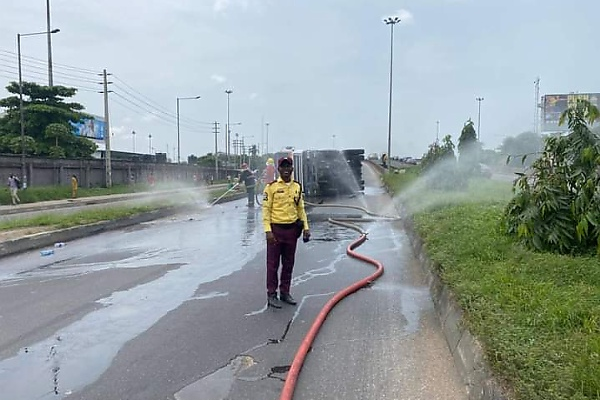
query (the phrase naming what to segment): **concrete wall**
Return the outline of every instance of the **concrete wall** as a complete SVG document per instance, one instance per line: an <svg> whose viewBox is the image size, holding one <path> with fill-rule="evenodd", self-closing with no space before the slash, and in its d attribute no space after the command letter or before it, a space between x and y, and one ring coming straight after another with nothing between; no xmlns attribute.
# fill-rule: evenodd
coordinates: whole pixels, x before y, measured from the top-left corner
<svg viewBox="0 0 600 400"><path fill-rule="evenodd" d="M105 186L105 167L104 160L96 159L55 159L31 157L27 157L25 161L28 186L69 185L71 176L76 175L81 187L98 187ZM112 179L113 185L147 182L148 176L152 174L156 182L167 181L177 181L193 183L195 174L201 182L212 176L216 179L225 179L226 175L237 176L239 170L219 170L219 177L215 176L213 168L205 168L184 164L169 164L147 163L124 161L112 161ZM4 184L10 174L21 175L21 160L20 155L0 155L0 184Z"/></svg>

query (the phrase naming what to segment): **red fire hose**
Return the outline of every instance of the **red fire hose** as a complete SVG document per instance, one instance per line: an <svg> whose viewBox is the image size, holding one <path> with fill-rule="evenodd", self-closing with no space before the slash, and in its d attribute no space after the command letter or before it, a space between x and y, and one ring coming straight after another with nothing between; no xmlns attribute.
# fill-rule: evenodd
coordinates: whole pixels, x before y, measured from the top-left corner
<svg viewBox="0 0 600 400"><path fill-rule="evenodd" d="M347 247L346 253L350 256L374 265L377 269L373 274L359 281L336 293L325 305L320 311L305 337L302 341L290 366L280 398L280 400L291 400L294 392L297 380L305 358L319 330L323 324L328 314L340 300L366 286L380 277L384 271L383 265L378 261L353 251L366 241L367 237L365 232L358 226L330 219L329 222L356 230L360 232L361 236Z"/></svg>

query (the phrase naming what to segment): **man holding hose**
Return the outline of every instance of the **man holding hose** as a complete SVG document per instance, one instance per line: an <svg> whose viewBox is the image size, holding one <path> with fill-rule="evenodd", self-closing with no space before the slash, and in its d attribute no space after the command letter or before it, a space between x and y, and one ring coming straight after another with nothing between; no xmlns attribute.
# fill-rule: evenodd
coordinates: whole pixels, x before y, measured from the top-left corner
<svg viewBox="0 0 600 400"><path fill-rule="evenodd" d="M283 302L293 305L298 304L290 294L291 279L294 265L297 240L302 233L305 243L310 239L310 234L307 217L305 211L301 185L297 182L292 180L293 164L293 159L289 157L283 157L278 160L278 170L280 177L276 180L266 185L263 194L263 224L266 235L267 247L267 278L266 276L268 307L281 308ZM281 276L278 280L278 272L281 261ZM276 293L279 287L279 299Z"/></svg>

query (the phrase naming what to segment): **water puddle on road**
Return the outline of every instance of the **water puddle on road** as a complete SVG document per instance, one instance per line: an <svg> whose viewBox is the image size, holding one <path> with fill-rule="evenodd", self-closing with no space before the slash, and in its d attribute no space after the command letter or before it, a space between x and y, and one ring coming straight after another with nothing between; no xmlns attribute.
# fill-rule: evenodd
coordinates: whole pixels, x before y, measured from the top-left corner
<svg viewBox="0 0 600 400"><path fill-rule="evenodd" d="M175 400L221 400L226 399L239 373L255 365L254 359L249 356L238 356L224 367L201 379L189 385L175 394Z"/></svg>
<svg viewBox="0 0 600 400"><path fill-rule="evenodd" d="M54 266L36 272L40 275L80 272L113 267L122 268L161 264L179 264L179 268L169 271L160 278L124 291L119 291L98 301L103 307L86 315L81 319L60 330L50 337L21 350L16 356L0 361L0 385L3 399L60 399L77 392L98 379L110 366L114 358L122 347L158 322L161 318L187 301L200 301L229 294L221 292L213 292L197 295L197 290L200 285L211 282L240 270L264 249L263 236L248 235L248 246L240 246L239 241L247 232L244 225L227 218L215 220L210 224L194 221L164 227L152 236L146 232L131 232L127 235L144 235L136 242L139 249L163 249L142 251L132 257L128 250L115 248L115 254L104 259L91 256L78 260L66 260L58 265L58 269L70 265L71 271L51 271ZM113 240L129 243L133 240L119 237ZM198 241L197 230L202 230L202 242ZM228 246L233 237L238 246ZM246 220L247 214L232 216ZM197 256L200 248L203 256Z"/></svg>

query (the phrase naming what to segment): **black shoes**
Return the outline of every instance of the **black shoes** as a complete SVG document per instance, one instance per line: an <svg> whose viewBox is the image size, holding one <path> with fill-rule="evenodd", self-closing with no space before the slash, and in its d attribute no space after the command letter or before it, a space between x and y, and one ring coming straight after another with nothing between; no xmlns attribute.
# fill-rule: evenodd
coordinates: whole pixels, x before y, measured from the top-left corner
<svg viewBox="0 0 600 400"><path fill-rule="evenodd" d="M281 293L280 296L280 300L288 304L292 305L296 305L297 303L293 297L288 293Z"/></svg>
<svg viewBox="0 0 600 400"><path fill-rule="evenodd" d="M269 307L278 308L282 308L282 305L276 294L271 294L273 295L268 295L268 300L267 304Z"/></svg>
<svg viewBox="0 0 600 400"><path fill-rule="evenodd" d="M278 308L282 308L282 302L284 302L291 305L296 305L297 303L293 297L288 293L281 293L279 297L279 299L276 294L268 295L267 303L269 307Z"/></svg>

